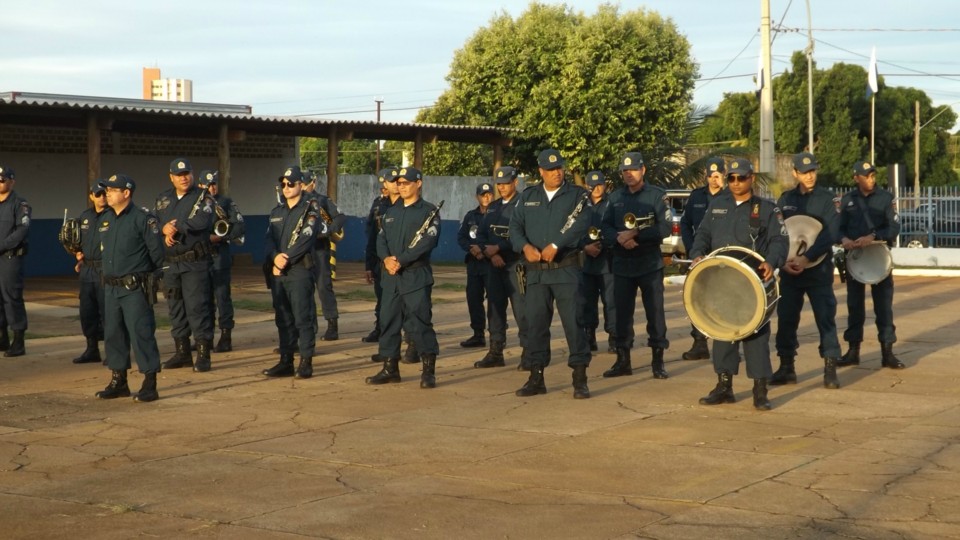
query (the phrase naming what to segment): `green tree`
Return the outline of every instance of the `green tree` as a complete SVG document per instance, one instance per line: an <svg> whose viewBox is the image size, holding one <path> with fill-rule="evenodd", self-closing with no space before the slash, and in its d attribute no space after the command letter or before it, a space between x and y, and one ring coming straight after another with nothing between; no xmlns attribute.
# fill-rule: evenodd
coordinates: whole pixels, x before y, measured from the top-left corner
<svg viewBox="0 0 960 540"><path fill-rule="evenodd" d="M348 140L339 142L338 151L338 173L343 174L376 174L376 140ZM302 168L322 173L326 170L327 159L328 139L322 138L301 138L300 145L301 164Z"/></svg>

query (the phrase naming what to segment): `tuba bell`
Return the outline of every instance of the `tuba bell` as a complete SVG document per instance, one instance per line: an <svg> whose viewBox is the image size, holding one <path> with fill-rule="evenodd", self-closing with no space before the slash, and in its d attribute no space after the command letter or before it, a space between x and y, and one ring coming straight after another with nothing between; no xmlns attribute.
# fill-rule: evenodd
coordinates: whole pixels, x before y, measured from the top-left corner
<svg viewBox="0 0 960 540"><path fill-rule="evenodd" d="M74 255L81 251L80 224L77 219L68 219L68 209L64 210L64 218L58 238L61 244L69 254Z"/></svg>

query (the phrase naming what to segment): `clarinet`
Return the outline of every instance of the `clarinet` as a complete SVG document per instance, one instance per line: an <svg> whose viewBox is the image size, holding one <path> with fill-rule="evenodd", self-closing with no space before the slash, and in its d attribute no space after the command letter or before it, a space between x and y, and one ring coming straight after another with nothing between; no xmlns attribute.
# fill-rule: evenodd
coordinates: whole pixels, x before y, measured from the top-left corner
<svg viewBox="0 0 960 540"><path fill-rule="evenodd" d="M408 246L408 250L414 248L419 242L428 229L433 219L437 216L445 201L441 200L434 210L431 211L424 222L418 230Z"/></svg>
<svg viewBox="0 0 960 540"><path fill-rule="evenodd" d="M305 218L309 212L310 208L310 201L307 201L304 212L301 215L298 221L287 245L287 250L294 246L299 238L303 224Z"/></svg>
<svg viewBox="0 0 960 540"><path fill-rule="evenodd" d="M566 222L560 230L560 234L565 234L574 224L579 215L582 211L590 195L584 194L577 205L571 213L567 218Z"/></svg>
<svg viewBox="0 0 960 540"><path fill-rule="evenodd" d="M199 192L200 190L200 194L189 215L187 219L192 219L196 214L199 211L201 203L203 202L204 198L207 194L207 190L198 187Z"/></svg>

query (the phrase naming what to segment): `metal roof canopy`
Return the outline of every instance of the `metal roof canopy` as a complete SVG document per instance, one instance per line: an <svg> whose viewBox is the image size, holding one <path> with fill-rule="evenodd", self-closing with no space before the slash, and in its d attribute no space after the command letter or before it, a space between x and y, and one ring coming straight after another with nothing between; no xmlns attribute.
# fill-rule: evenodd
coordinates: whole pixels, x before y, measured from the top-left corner
<svg viewBox="0 0 960 540"><path fill-rule="evenodd" d="M230 167L229 142L244 140L246 133L325 138L329 139L327 164L328 194L335 200L337 189L337 150L339 141L357 139L414 141L414 165L422 170L422 148L424 143L442 141L492 145L494 153L494 169L502 164L502 147L512 145L512 135L520 130L498 127L313 119L298 117L254 115L250 106L241 105L171 102L131 99L16 92L0 93L0 123L88 129L88 182L100 177L99 131L151 134L174 137L181 136L219 138L218 152L221 182L225 190L229 189Z"/></svg>

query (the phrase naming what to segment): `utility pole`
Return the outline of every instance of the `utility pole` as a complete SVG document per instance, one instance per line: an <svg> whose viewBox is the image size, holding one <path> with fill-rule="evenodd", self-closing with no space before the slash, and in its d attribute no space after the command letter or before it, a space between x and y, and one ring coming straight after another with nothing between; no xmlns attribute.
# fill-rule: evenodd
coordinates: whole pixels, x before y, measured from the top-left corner
<svg viewBox="0 0 960 540"><path fill-rule="evenodd" d="M376 144L376 174L378 174L381 169L381 141L377 139ZM383 99L375 99L376 105L376 120L379 125L381 118L381 104L383 103Z"/></svg>
<svg viewBox="0 0 960 540"><path fill-rule="evenodd" d="M919 206L920 188L920 112L920 104L918 99L915 103L915 118L914 141L915 148L914 165L914 196Z"/></svg>
<svg viewBox="0 0 960 540"><path fill-rule="evenodd" d="M772 61L771 54L771 31L770 0L761 0L761 34L762 80L760 114L760 143L759 172L763 173L772 174L776 173L775 166L774 151L775 147L773 113Z"/></svg>
<svg viewBox="0 0 960 540"><path fill-rule="evenodd" d="M814 42L812 36L812 20L810 6L810 0L806 0L806 4L808 20L808 45L806 51L808 70L808 151L814 154L814 134L813 111L813 71L812 60L814 48Z"/></svg>

